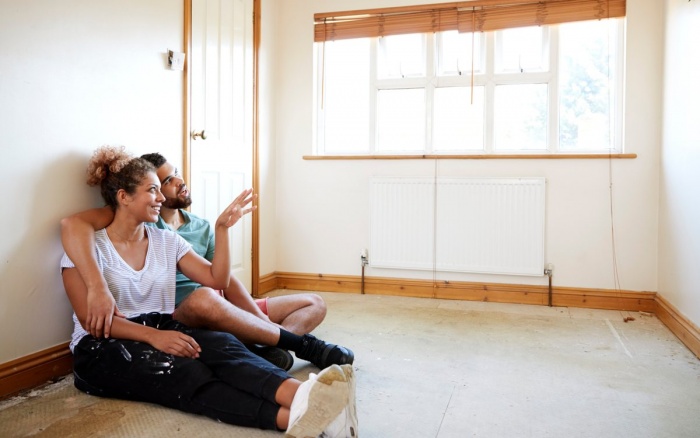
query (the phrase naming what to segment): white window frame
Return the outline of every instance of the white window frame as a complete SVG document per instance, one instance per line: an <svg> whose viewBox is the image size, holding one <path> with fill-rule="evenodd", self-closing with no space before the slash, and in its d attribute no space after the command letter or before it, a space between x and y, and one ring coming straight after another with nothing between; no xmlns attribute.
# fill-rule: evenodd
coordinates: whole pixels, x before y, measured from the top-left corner
<svg viewBox="0 0 700 438"><path fill-rule="evenodd" d="M590 154L623 153L623 117L624 45L625 19L611 19L609 48L613 62L609 66L611 79L612 97L610 103L611 149L604 149L565 151L559 150L559 97L558 60L559 25L545 26L542 50L549 68L545 72L496 73L496 44L498 31L481 33L481 51L484 73L474 73L473 86L484 86L484 130L482 150L465 150L435 151L432 144L432 107L434 90L439 87L471 86L471 72L465 72L460 76L437 76L436 37L433 33L424 34L426 65L426 77L377 79L378 53L378 38L370 38L369 105L368 112L370 133L366 150L349 152L342 155L416 155L416 151L378 151L376 147L377 135L377 95L380 90L411 88L424 88L426 101L425 149L420 154L433 155L513 155L554 154L561 155L585 153ZM548 121L546 149L495 150L494 134L494 103L495 87L498 85L548 83ZM323 57L324 43L315 43L315 63L316 69L314 119L314 143L313 154L317 156L335 156L339 153L325 153L322 101L323 91Z"/></svg>

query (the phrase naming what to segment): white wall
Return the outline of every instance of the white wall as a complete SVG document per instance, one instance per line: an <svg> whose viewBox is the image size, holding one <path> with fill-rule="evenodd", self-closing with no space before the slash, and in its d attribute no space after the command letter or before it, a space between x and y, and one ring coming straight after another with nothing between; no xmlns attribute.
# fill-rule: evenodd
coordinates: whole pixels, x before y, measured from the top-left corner
<svg viewBox="0 0 700 438"><path fill-rule="evenodd" d="M700 37L700 0L666 0L665 74L663 87L664 101L664 122L662 155L661 160L659 250L659 293L696 324L700 327L700 270L698 266L700 255L700 148L700 130L697 125L700 112L700 58L696 55Z"/></svg>
<svg viewBox="0 0 700 438"><path fill-rule="evenodd" d="M63 290L58 265L62 250L59 238L59 220L73 212L102 204L98 189L85 185L85 170L92 151L103 144L125 145L133 154L158 151L178 162L182 155L182 73L165 70L165 53L167 49L183 51L183 0L23 0L0 0L0 178L0 185L5 193L0 228L4 234L0 242L0 364L67 341L72 330L70 305Z"/></svg>
<svg viewBox="0 0 700 438"><path fill-rule="evenodd" d="M663 3L656 0L628 0L625 150L639 155L633 160L442 160L437 163L438 176L545 176L548 182L547 197L546 259L555 265L554 284L562 286L614 289L609 186L613 181L617 266L622 290L657 291L658 167L661 138L661 104ZM276 270L305 273L360 275L360 249L369 247L369 179L376 175L397 175L434 176L435 165L433 161L381 160L353 161L303 161L302 156L312 152L313 41L312 22L314 12L369 8L428 2L424 0L351 0L298 0L293 2L277 1L279 18L276 65L278 73L276 85L277 223L278 236ZM438 273L440 279L527 284L546 284L545 278ZM368 269L367 275L406 278L432 278L432 272Z"/></svg>

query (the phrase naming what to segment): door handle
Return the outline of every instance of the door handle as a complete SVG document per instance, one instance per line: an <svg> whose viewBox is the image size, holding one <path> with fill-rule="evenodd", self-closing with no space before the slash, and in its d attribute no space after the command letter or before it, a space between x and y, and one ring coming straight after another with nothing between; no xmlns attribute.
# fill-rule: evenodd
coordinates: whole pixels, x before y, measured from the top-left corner
<svg viewBox="0 0 700 438"><path fill-rule="evenodd" d="M199 138L203 139L201 140L206 140L207 137L205 129L201 131L193 131L192 130L191 137L193 140L197 140Z"/></svg>

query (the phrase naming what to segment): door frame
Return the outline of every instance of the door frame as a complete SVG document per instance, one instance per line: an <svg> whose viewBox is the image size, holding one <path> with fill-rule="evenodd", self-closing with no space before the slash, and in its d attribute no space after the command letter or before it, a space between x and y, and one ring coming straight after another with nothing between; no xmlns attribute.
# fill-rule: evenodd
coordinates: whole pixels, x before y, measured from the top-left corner
<svg viewBox="0 0 700 438"><path fill-rule="evenodd" d="M185 53L185 61L183 73L183 121L182 170L184 179L189 186L191 177L191 94L192 90L191 79L189 72L189 62L192 51L192 0L183 0L184 6L184 38L183 45ZM253 108L252 121L253 125L252 134L252 183L253 193L258 194L259 190L258 170L259 162L259 150L258 146L259 132L258 122L259 66L260 33L261 23L261 0L253 0ZM259 205L256 201L258 208L251 213L252 226L251 245L251 288L250 293L257 298L259 293Z"/></svg>

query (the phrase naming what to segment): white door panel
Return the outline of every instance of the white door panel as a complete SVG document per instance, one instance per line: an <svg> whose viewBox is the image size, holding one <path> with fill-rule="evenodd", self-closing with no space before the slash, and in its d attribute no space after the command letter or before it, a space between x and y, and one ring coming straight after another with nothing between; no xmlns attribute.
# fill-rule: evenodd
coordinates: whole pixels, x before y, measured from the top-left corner
<svg viewBox="0 0 700 438"><path fill-rule="evenodd" d="M253 0L192 0L192 45L190 58L191 92L191 126L194 132L204 131L206 139L198 138L191 141L191 186L193 200L192 212L207 219L213 224L220 213L241 191L252 186L253 77ZM231 229L229 238L233 274L251 290L251 263L252 227L250 214Z"/></svg>

